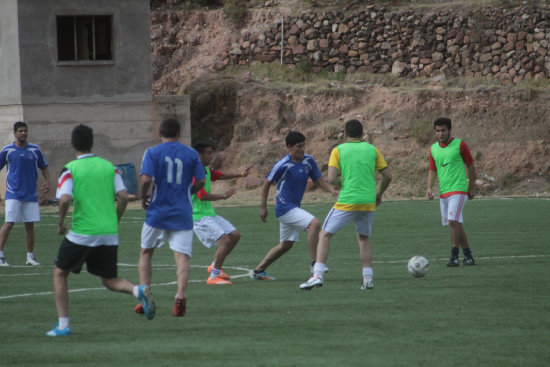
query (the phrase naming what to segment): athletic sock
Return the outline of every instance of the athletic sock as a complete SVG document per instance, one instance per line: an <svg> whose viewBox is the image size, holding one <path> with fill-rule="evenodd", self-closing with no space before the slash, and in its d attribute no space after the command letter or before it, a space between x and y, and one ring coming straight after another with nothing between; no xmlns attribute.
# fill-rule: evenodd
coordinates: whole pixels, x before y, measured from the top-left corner
<svg viewBox="0 0 550 367"><path fill-rule="evenodd" d="M459 254L459 248L457 247L452 247L451 253L451 257L456 258L458 258Z"/></svg>
<svg viewBox="0 0 550 367"><path fill-rule="evenodd" d="M322 278L325 270L325 264L323 263L316 262L314 265L314 271L313 269L314 276Z"/></svg>
<svg viewBox="0 0 550 367"><path fill-rule="evenodd" d="M34 253L32 252L27 252L27 259L34 259Z"/></svg>
<svg viewBox="0 0 550 367"><path fill-rule="evenodd" d="M185 297L183 293L177 293L175 296L176 299L184 299Z"/></svg>
<svg viewBox="0 0 550 367"><path fill-rule="evenodd" d="M221 270L213 267L211 273L211 278L216 278L221 274Z"/></svg>
<svg viewBox="0 0 550 367"><path fill-rule="evenodd" d="M135 297L138 298L139 298L139 286L137 285L136 284L133 288L133 292L132 292Z"/></svg>
<svg viewBox="0 0 550 367"><path fill-rule="evenodd" d="M263 272L265 270L257 270L255 269L253 270L254 274L259 274Z"/></svg>
<svg viewBox="0 0 550 367"><path fill-rule="evenodd" d="M364 280L365 278L369 278L372 279L373 277L373 271L372 267L363 267L362 270Z"/></svg>
<svg viewBox="0 0 550 367"><path fill-rule="evenodd" d="M470 248L463 248L463 253L466 258L470 257L472 256L472 252L471 252Z"/></svg>
<svg viewBox="0 0 550 367"><path fill-rule="evenodd" d="M5 258L4 251L0 251L0 258Z"/></svg>
<svg viewBox="0 0 550 367"><path fill-rule="evenodd" d="M67 317L59 317L59 322L58 329L63 329L69 325L69 318Z"/></svg>

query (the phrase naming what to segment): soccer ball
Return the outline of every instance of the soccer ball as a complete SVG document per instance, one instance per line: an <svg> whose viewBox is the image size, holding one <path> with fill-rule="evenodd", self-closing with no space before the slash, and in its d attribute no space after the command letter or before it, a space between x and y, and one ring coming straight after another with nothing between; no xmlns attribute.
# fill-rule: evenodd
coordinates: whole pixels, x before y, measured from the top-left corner
<svg viewBox="0 0 550 367"><path fill-rule="evenodd" d="M429 263L427 259L425 257L421 256L413 256L408 262L407 268L409 273L414 277L422 277L426 275L429 269Z"/></svg>

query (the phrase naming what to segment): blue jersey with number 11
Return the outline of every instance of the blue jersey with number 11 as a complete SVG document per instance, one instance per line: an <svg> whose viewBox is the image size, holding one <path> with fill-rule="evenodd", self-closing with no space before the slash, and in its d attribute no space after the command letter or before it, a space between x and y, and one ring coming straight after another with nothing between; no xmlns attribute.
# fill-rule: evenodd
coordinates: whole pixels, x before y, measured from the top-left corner
<svg viewBox="0 0 550 367"><path fill-rule="evenodd" d="M196 151L178 142L164 142L145 151L140 174L149 176L153 178L153 192L146 215L145 223L156 228L168 230L189 230L193 228L191 192L194 176L198 181L205 178L204 169Z"/></svg>

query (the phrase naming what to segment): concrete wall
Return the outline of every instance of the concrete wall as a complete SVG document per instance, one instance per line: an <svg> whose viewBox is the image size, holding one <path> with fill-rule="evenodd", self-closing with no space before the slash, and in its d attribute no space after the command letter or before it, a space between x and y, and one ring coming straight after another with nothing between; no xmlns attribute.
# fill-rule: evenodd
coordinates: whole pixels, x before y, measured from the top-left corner
<svg viewBox="0 0 550 367"><path fill-rule="evenodd" d="M74 158L74 151L70 144L70 134L73 127L81 123L91 126L95 131L94 152L116 164L133 163L139 173L142 156L145 149L159 142L157 131L161 119L167 117L186 119L185 136L190 134L189 102L181 102L177 98L163 102L153 108L152 91L149 0L0 0L0 109L0 147L13 141L13 123L19 119L27 122L29 129L29 141L39 145L50 163L51 191L49 197L41 197L41 201L52 197L59 172L66 163ZM111 15L113 20L113 60L98 62L57 62L56 17L60 15ZM5 195L5 169L0 174L0 197Z"/></svg>
<svg viewBox="0 0 550 367"><path fill-rule="evenodd" d="M2 0L0 3L0 106L7 105L21 104L21 94L19 52L18 31L17 0ZM1 120L3 115L0 115Z"/></svg>
<svg viewBox="0 0 550 367"><path fill-rule="evenodd" d="M152 82L150 40L150 13L148 0L40 0L18 0L22 100L23 104L43 103L76 102L151 101L152 95L151 86ZM56 15L113 15L113 62L96 62L93 66L88 62L76 62L71 65L57 62Z"/></svg>

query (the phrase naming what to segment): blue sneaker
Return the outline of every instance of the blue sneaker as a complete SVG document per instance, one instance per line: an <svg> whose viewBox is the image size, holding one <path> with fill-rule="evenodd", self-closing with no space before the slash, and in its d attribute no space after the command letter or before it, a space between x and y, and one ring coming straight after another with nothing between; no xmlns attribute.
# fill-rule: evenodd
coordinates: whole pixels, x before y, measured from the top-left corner
<svg viewBox="0 0 550 367"><path fill-rule="evenodd" d="M260 273L255 273L253 269L249 274L250 278L254 280L276 280L276 278L269 275L264 271Z"/></svg>
<svg viewBox="0 0 550 367"><path fill-rule="evenodd" d="M65 328L61 329L59 329L59 325L57 324L54 329L51 330L46 333L46 336L54 336L52 337L59 336L65 336L70 335L72 334L70 326L66 326Z"/></svg>
<svg viewBox="0 0 550 367"><path fill-rule="evenodd" d="M150 320L154 318L156 307L155 303L153 299L151 290L149 286L141 285L139 288L139 293L138 297L139 301L143 307L144 313L147 319Z"/></svg>

